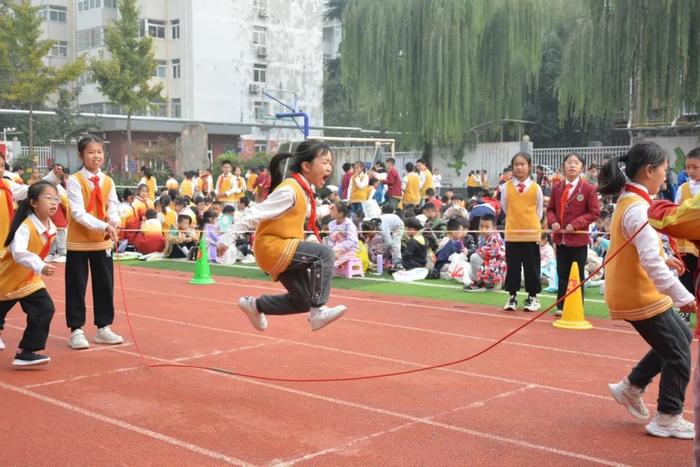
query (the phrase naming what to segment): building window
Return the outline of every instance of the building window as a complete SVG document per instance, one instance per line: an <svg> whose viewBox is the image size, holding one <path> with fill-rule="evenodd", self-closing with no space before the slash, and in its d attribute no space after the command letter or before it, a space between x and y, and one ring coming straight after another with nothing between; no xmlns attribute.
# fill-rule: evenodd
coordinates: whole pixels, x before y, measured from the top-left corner
<svg viewBox="0 0 700 467"><path fill-rule="evenodd" d="M255 148L255 152L258 153L263 153L267 152L267 144L265 143L257 143L256 141Z"/></svg>
<svg viewBox="0 0 700 467"><path fill-rule="evenodd" d="M171 20L171 33L172 39L179 39L180 37L180 26L179 19L174 19L176 20Z"/></svg>
<svg viewBox="0 0 700 467"><path fill-rule="evenodd" d="M171 117L174 118L181 118L181 99L179 98L174 98L172 99L171 100Z"/></svg>
<svg viewBox="0 0 700 467"><path fill-rule="evenodd" d="M181 76L181 72L180 59L173 59L171 60L172 68L172 78L175 79L179 79Z"/></svg>
<svg viewBox="0 0 700 467"><path fill-rule="evenodd" d="M152 102L149 104L148 115L150 116L167 117L167 103L163 102Z"/></svg>
<svg viewBox="0 0 700 467"><path fill-rule="evenodd" d="M116 9L117 7L117 0L103 0L104 6L106 8L112 8Z"/></svg>
<svg viewBox="0 0 700 467"><path fill-rule="evenodd" d="M81 12L102 7L102 0L78 0L78 11ZM105 0L105 5L106 7L108 2L113 4L116 3L116 0L110 0L112 1ZM111 7L114 8L115 6Z"/></svg>
<svg viewBox="0 0 700 467"><path fill-rule="evenodd" d="M165 60L156 60L156 68L154 72L154 77L165 78L166 76L167 61Z"/></svg>
<svg viewBox="0 0 700 467"><path fill-rule="evenodd" d="M53 5L45 5L38 11L38 15L48 21L62 23L66 23L67 19L66 7Z"/></svg>
<svg viewBox="0 0 700 467"><path fill-rule="evenodd" d="M149 19L142 19L140 23L140 33L141 37L148 36L156 38L165 38L165 34L166 22L164 21Z"/></svg>
<svg viewBox="0 0 700 467"><path fill-rule="evenodd" d="M54 57L68 57L68 41L56 41L52 47L49 52L49 56Z"/></svg>
<svg viewBox="0 0 700 467"><path fill-rule="evenodd" d="M269 0L253 0L253 5L254 9L260 18L261 17L267 17L268 1Z"/></svg>
<svg viewBox="0 0 700 467"><path fill-rule="evenodd" d="M254 101L254 112L256 120L261 120L265 118L265 117L269 115L270 107L270 103L266 101Z"/></svg>
<svg viewBox="0 0 700 467"><path fill-rule="evenodd" d="M261 64L254 64L253 73L253 81L257 83L265 83L266 79L267 65Z"/></svg>
<svg viewBox="0 0 700 467"><path fill-rule="evenodd" d="M254 26L253 33L253 44L256 45L262 45L262 46L266 45L266 30L267 28L259 26Z"/></svg>
<svg viewBox="0 0 700 467"><path fill-rule="evenodd" d="M78 51L81 51L93 48L100 47L104 45L104 39L103 28L93 28L88 30L78 31L77 36L77 44Z"/></svg>
<svg viewBox="0 0 700 467"><path fill-rule="evenodd" d="M96 82L94 76L94 74L90 72L88 72L81 74L78 78L78 83L81 87L82 86L95 83Z"/></svg>

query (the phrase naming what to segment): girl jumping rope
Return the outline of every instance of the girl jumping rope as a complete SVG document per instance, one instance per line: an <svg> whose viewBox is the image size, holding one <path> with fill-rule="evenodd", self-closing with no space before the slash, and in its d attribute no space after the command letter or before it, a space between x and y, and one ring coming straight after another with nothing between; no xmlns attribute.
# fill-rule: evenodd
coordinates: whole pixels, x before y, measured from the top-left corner
<svg viewBox="0 0 700 467"><path fill-rule="evenodd" d="M117 229L121 222L118 212L118 201L113 180L99 169L104 162L103 142L95 136L87 136L78 141L79 156L83 163L83 167L71 176L67 184L67 188L71 214L69 218L65 275L66 301L66 322L71 331L69 346L74 349L88 349L89 344L82 329L85 323L86 315L85 297L89 268L91 275L94 312L94 323L98 329L93 341L100 344L121 344L124 339L109 328L114 319L113 286L113 266L112 253L117 237Z"/></svg>
<svg viewBox="0 0 700 467"><path fill-rule="evenodd" d="M0 261L0 330L2 330L7 313L19 302L27 317L27 324L12 365L21 368L46 365L50 362L50 358L36 352L44 349L48 337L50 323L55 311L53 302L40 275L52 276L55 271L55 267L44 262L50 250L52 242L56 234L56 228L50 218L58 210L59 200L57 190L51 182L39 181L29 187L27 197L20 205L15 214L7 237L4 243L7 248L7 253ZM0 338L0 349L4 349L4 344Z"/></svg>
<svg viewBox="0 0 700 467"><path fill-rule="evenodd" d="M641 420L648 418L649 413L642 399L646 388L654 377L660 374L659 393L656 413L651 422L646 425L646 431L653 436L693 439L695 432L693 424L683 418L685 394L689 380L691 367L690 346L692 335L686 323L672 308L675 304L684 312L696 312L696 303L692 294L688 292L671 270L683 271L683 263L678 259L665 257L659 236L653 228L646 224L652 195L657 194L666 177L668 158L656 143L646 142L634 145L625 156L613 158L603 168L599 177L599 191L604 195L621 194L612 218L610 252L619 254L605 267L605 299L612 319L627 320L649 345L651 349L621 382L609 385L613 398L627 409L630 414ZM637 232L633 240L621 250L622 245Z"/></svg>
<svg viewBox="0 0 700 467"><path fill-rule="evenodd" d="M256 260L261 269L272 276L273 281L280 281L289 293L278 295L263 295L259 298L243 297L239 300L239 306L257 330L265 330L268 326L266 315L282 315L310 312L309 319L312 331L316 331L336 320L344 314L346 307L342 305L331 307L326 306L329 296L335 256L333 250L320 242L316 223L317 208L312 187L321 188L332 173L333 159L330 147L322 143L305 141L300 144L294 154L282 153L275 155L270 163L271 187L272 192L266 200L248 208L233 226L231 231L222 236L217 247L217 252L220 257L235 243L236 236L255 229L254 249ZM304 241L304 229L307 216L310 229L314 231L315 241ZM291 176L283 180L282 166L287 159Z"/></svg>

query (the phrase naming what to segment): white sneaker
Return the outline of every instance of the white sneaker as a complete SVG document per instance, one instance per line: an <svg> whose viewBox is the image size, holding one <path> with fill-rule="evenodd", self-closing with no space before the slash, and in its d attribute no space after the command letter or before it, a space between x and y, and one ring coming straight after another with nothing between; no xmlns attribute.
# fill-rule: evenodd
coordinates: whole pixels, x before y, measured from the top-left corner
<svg viewBox="0 0 700 467"><path fill-rule="evenodd" d="M240 297L238 304L241 309L247 316L250 322L257 330L264 331L267 329L268 323L265 315L256 308L256 299L253 297Z"/></svg>
<svg viewBox="0 0 700 467"><path fill-rule="evenodd" d="M108 325L98 329L96 334L94 338L93 337L93 342L101 344L114 345L120 344L124 342L123 338L112 331Z"/></svg>
<svg viewBox="0 0 700 467"><path fill-rule="evenodd" d="M613 398L620 404L624 406L631 415L638 419L643 420L647 419L649 416L649 412L642 399L645 390L633 385L626 378L618 383L608 385Z"/></svg>
<svg viewBox="0 0 700 467"><path fill-rule="evenodd" d="M89 343L86 338L82 329L75 329L71 334L69 341L69 346L73 349L79 350L82 349L87 349L90 347Z"/></svg>
<svg viewBox="0 0 700 467"><path fill-rule="evenodd" d="M527 312L531 312L538 311L540 308L540 303L537 297L531 297L529 296L525 301L524 303L523 310Z"/></svg>
<svg viewBox="0 0 700 467"><path fill-rule="evenodd" d="M680 439L694 439L695 433L694 424L682 418L682 414L672 415L657 412L650 423L645 426L646 431L651 435L664 438L674 437Z"/></svg>
<svg viewBox="0 0 700 467"><path fill-rule="evenodd" d="M309 319L312 331L316 331L333 322L344 315L346 308L344 305L339 305L334 307L330 307L324 306L311 308Z"/></svg>
<svg viewBox="0 0 700 467"><path fill-rule="evenodd" d="M0 350L4 350L5 349L5 345L1 337L0 338Z"/></svg>
<svg viewBox="0 0 700 467"><path fill-rule="evenodd" d="M55 256L53 254L49 254L44 260L45 263L49 263L54 262Z"/></svg>
<svg viewBox="0 0 700 467"><path fill-rule="evenodd" d="M56 263L66 263L66 256L65 256L58 255L53 258L53 262Z"/></svg>

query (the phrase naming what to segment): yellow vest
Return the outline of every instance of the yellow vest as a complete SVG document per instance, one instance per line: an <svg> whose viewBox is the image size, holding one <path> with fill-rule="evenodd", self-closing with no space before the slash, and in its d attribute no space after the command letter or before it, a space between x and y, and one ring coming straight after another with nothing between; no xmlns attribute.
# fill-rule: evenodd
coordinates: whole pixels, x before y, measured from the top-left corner
<svg viewBox="0 0 700 467"><path fill-rule="evenodd" d="M541 236L541 223L537 213L537 200L539 186L535 183L530 183L529 187L522 193L519 192L513 181L508 181L505 185L507 199L506 226L505 240L511 242L540 242Z"/></svg>
<svg viewBox="0 0 700 467"><path fill-rule="evenodd" d="M612 319L621 319L633 321L648 319L664 312L672 307L672 299L660 293L642 267L637 250L633 244L627 244L607 265L605 271L605 300ZM618 201L613 214L611 225L611 238L608 252L608 256L616 253L627 240L622 227L622 220L625 213L632 205L645 202L642 198L636 195L628 195ZM663 247L659 238L659 254L662 255Z"/></svg>
<svg viewBox="0 0 700 467"><path fill-rule="evenodd" d="M31 270L22 266L15 262L11 254L7 253L0 261L0 301L14 300L25 297L45 287L43 280ZM39 255L45 244L34 223L28 218L22 223L29 228L30 234L28 245L28 250L37 255Z"/></svg>
<svg viewBox="0 0 700 467"><path fill-rule="evenodd" d="M424 171L425 177L425 181L420 191L420 193L421 197L425 197L427 189L432 188L434 189L433 177L431 171L426 168Z"/></svg>
<svg viewBox="0 0 700 467"><path fill-rule="evenodd" d="M481 187L481 184L476 181L476 177L472 174L473 175L469 175L467 179L467 186L472 188Z"/></svg>
<svg viewBox="0 0 700 467"><path fill-rule="evenodd" d="M183 196L187 196L191 198L195 197L194 196L194 183L192 179L184 179L180 187L180 194Z"/></svg>
<svg viewBox="0 0 700 467"><path fill-rule="evenodd" d="M165 233L169 232L173 228L177 228L177 214L172 208L167 208L167 210L163 217L163 229Z"/></svg>
<svg viewBox="0 0 700 467"><path fill-rule="evenodd" d="M287 269L296 251L299 242L303 240L307 206L305 195L297 182L291 178L284 180L274 191L286 186L294 189L295 199L294 206L277 218L266 220L260 223L256 230L254 245L255 258L261 269L272 276L273 281L277 281L278 276Z"/></svg>
<svg viewBox="0 0 700 467"><path fill-rule="evenodd" d="M0 190L0 259L5 255L6 249L4 245L5 240L7 237L12 219L10 218L7 206L6 194L4 190ZM11 190L11 185L9 181L5 179L0 179L0 183L4 183L7 188Z"/></svg>
<svg viewBox="0 0 700 467"><path fill-rule="evenodd" d="M242 198L245 196L245 192L246 182L244 178L240 176L234 176L235 182L237 184L236 188L239 188L241 191L232 195L233 198L236 203Z"/></svg>
<svg viewBox="0 0 700 467"><path fill-rule="evenodd" d="M229 203L235 203L240 197L238 193L235 193L229 196L225 194L228 191L233 189L234 185L237 181L235 175L231 174L228 176L221 175L219 181L219 190L217 193L217 198L220 202Z"/></svg>
<svg viewBox="0 0 700 467"><path fill-rule="evenodd" d="M141 183L143 183L147 186L148 190L148 197L150 200L154 200L157 189L157 182L155 178L156 177L151 176L150 178L143 177L141 181Z"/></svg>
<svg viewBox="0 0 700 467"><path fill-rule="evenodd" d="M246 187L248 192L249 190L251 193L254 189L254 185L257 179L257 174L253 173L247 177L247 183Z"/></svg>
<svg viewBox="0 0 700 467"><path fill-rule="evenodd" d="M351 179L352 189L350 199L350 203L360 203L368 200L370 192L370 186L368 185L361 189L357 188L358 179L362 176L352 176ZM364 176L367 177L367 175Z"/></svg>
<svg viewBox="0 0 700 467"><path fill-rule="evenodd" d="M418 174L412 172L407 175L406 180L406 186L404 190L402 202L403 205L411 204L415 205L419 204L420 200L420 180Z"/></svg>
<svg viewBox="0 0 700 467"><path fill-rule="evenodd" d="M686 240L681 239L677 239L678 250L680 253L691 254L697 256L699 255L698 249L694 245L694 244ZM690 184L687 182L680 186L679 188L681 191L681 196L678 204L681 204L688 199L693 198L692 193L690 189Z"/></svg>
<svg viewBox="0 0 700 467"><path fill-rule="evenodd" d="M107 235L105 231L100 231L91 229L75 220L72 216L68 216L67 243L67 250L72 251L97 251L110 249L113 247L112 242ZM92 182L86 179L83 173L79 172L71 176L79 183L81 187L85 210L98 219L98 207L94 206L93 211L87 211L87 207L89 202L92 191ZM105 175L102 181L101 187L104 204L104 211L106 216L108 205L108 196L113 186L113 182L111 178Z"/></svg>

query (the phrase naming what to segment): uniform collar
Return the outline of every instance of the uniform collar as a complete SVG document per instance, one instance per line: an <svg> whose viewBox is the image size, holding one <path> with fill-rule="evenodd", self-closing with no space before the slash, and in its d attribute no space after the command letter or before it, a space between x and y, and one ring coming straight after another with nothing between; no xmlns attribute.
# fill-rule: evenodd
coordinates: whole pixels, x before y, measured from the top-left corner
<svg viewBox="0 0 700 467"><path fill-rule="evenodd" d="M28 217L32 222L40 235L43 235L46 231L50 235L55 235L56 231L56 228L50 218L49 221L49 225L48 229L41 221L38 217L32 213Z"/></svg>

